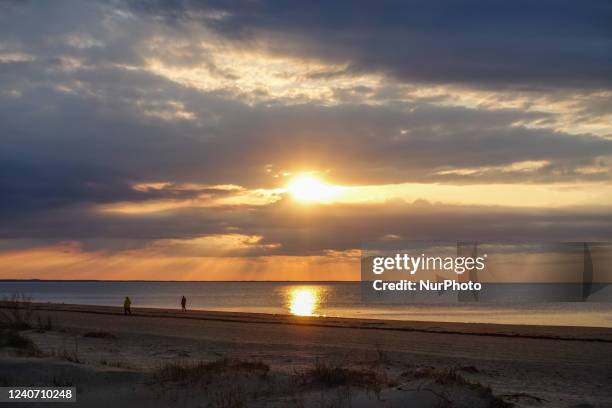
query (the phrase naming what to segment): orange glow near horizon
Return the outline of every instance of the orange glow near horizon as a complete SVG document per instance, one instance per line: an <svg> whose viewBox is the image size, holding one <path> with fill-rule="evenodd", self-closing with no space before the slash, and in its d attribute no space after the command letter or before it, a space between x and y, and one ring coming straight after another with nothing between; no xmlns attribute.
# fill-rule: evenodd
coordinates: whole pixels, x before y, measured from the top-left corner
<svg viewBox="0 0 612 408"><path fill-rule="evenodd" d="M178 251L173 247L177 243L163 242L146 248L117 251L83 251L80 244L76 242L65 242L57 244L20 249L0 250L0 262L3 266L2 279L60 279L141 280L248 281L252 280L265 281L278 280L280 275L285 281L322 281L326 280L343 281L359 280L359 256L353 253L347 253L330 258L324 255L314 256L257 256L253 257L237 256L192 256L186 247ZM168 243L172 247L165 248Z"/></svg>

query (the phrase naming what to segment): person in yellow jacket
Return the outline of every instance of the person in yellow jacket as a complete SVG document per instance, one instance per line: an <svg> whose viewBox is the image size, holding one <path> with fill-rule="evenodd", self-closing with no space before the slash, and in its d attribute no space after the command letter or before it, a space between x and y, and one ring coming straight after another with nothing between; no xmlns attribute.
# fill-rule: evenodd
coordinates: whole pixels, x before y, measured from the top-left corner
<svg viewBox="0 0 612 408"><path fill-rule="evenodd" d="M123 306L124 308L124 315L130 314L131 316L131 302L130 298L126 296L124 302Z"/></svg>

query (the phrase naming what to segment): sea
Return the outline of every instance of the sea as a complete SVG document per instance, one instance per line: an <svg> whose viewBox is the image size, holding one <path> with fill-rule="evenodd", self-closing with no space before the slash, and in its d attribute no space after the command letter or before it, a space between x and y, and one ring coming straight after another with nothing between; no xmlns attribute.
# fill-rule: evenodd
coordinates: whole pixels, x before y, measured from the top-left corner
<svg viewBox="0 0 612 408"><path fill-rule="evenodd" d="M130 297L133 307L180 308L180 300L183 295L187 298L187 308L194 310L225 311L308 316L317 316L416 321L483 323L570 326L605 327L612 328L612 302L584 302L494 303L478 302L379 304L363 301L360 282L211 282L157 281L0 281L0 298L7 298L17 294L29 297L32 301L71 304L121 306L126 295Z"/></svg>

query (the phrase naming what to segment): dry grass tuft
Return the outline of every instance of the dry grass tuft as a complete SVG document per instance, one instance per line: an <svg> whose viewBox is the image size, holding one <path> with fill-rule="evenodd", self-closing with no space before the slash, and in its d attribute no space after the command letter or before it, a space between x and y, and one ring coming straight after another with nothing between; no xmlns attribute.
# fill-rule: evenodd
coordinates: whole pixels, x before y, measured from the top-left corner
<svg viewBox="0 0 612 408"><path fill-rule="evenodd" d="M103 331L96 331L92 332L88 332L83 334L83 337L92 338L108 339L117 340L117 336L111 333Z"/></svg>
<svg viewBox="0 0 612 408"><path fill-rule="evenodd" d="M32 305L31 298L21 294L14 294L9 297L4 297L0 302L0 327L17 330L26 330L32 328L31 324L34 311Z"/></svg>
<svg viewBox="0 0 612 408"><path fill-rule="evenodd" d="M33 356L37 356L41 355L41 352L32 340L22 335L16 330L5 329L0 331L0 348L11 348L15 349L22 355Z"/></svg>
<svg viewBox="0 0 612 408"><path fill-rule="evenodd" d="M317 360L313 368L305 372L303 379L307 383L321 385L325 387L352 386L359 387L379 393L387 382L383 375L373 371L360 369L355 369L329 365L321 361Z"/></svg>
<svg viewBox="0 0 612 408"><path fill-rule="evenodd" d="M137 369L137 367L124 361L118 360L113 360L109 361L109 360L104 359L99 361L99 364L109 367L110 367L129 370L133 370Z"/></svg>
<svg viewBox="0 0 612 408"><path fill-rule="evenodd" d="M232 371L235 372L244 372L256 374L262 377L266 377L270 369L268 365L259 361L248 361L227 359L222 359L209 362L197 361L199 362L172 362L164 364L155 371L154 375L157 380L161 382L194 383L199 382L210 383L214 376L218 376L220 373Z"/></svg>
<svg viewBox="0 0 612 408"><path fill-rule="evenodd" d="M37 319L37 328L38 332L44 333L46 331L50 331L54 329L54 325L52 319L48 316L46 320L44 320L39 317Z"/></svg>
<svg viewBox="0 0 612 408"><path fill-rule="evenodd" d="M431 367L424 367L412 372L403 373L401 377L411 377L415 379L430 379L436 384L446 387L462 387L470 390L476 394L481 398L489 402L488 406L491 408L509 408L515 405L505 401L498 396L494 395L490 387L479 383L470 381L463 377L457 368L443 369L442 370Z"/></svg>

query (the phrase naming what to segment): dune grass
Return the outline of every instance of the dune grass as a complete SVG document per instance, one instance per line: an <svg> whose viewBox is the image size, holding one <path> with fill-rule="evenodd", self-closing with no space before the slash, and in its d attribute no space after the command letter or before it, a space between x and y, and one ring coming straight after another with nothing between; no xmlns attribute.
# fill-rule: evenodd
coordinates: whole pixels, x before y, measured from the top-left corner
<svg viewBox="0 0 612 408"><path fill-rule="evenodd" d="M337 365L332 365L317 359L312 368L301 375L303 384L321 386L326 388L343 387L355 387L362 388L369 391L373 391L377 395L379 395L384 386L387 385L387 379L383 374L372 370L348 368Z"/></svg>
<svg viewBox="0 0 612 408"><path fill-rule="evenodd" d="M32 340L20 334L18 331L10 329L2 329L0 332L0 348L9 348L16 349L20 354L28 356L37 356L41 355L41 352Z"/></svg>
<svg viewBox="0 0 612 408"><path fill-rule="evenodd" d="M95 331L91 332L87 332L83 334L83 337L92 338L106 339L117 340L117 336L109 332L103 331Z"/></svg>
<svg viewBox="0 0 612 408"><path fill-rule="evenodd" d="M500 397L495 395L490 387L467 379L459 372L462 371L473 373L479 371L474 367L469 367L469 369L459 368L437 369L430 367L425 367L418 370L406 372L401 375L405 378L422 379L429 380L436 384L446 388L451 387L461 387L469 390L473 392L481 398L487 401L490 408L509 408L515 405L508 402Z"/></svg>
<svg viewBox="0 0 612 408"><path fill-rule="evenodd" d="M14 294L9 297L4 297L0 302L0 327L8 329L21 330L26 330L32 328L32 320L34 312L32 305L31 298L22 294Z"/></svg>
<svg viewBox="0 0 612 408"><path fill-rule="evenodd" d="M169 382L186 383L203 382L207 383L211 381L213 377L223 372L232 371L236 372L238 371L256 374L262 377L266 377L271 368L268 365L260 361L255 361L237 360L225 358L208 362L202 361L195 361L187 362L175 361L166 363L160 366L154 373L155 378L161 382Z"/></svg>

